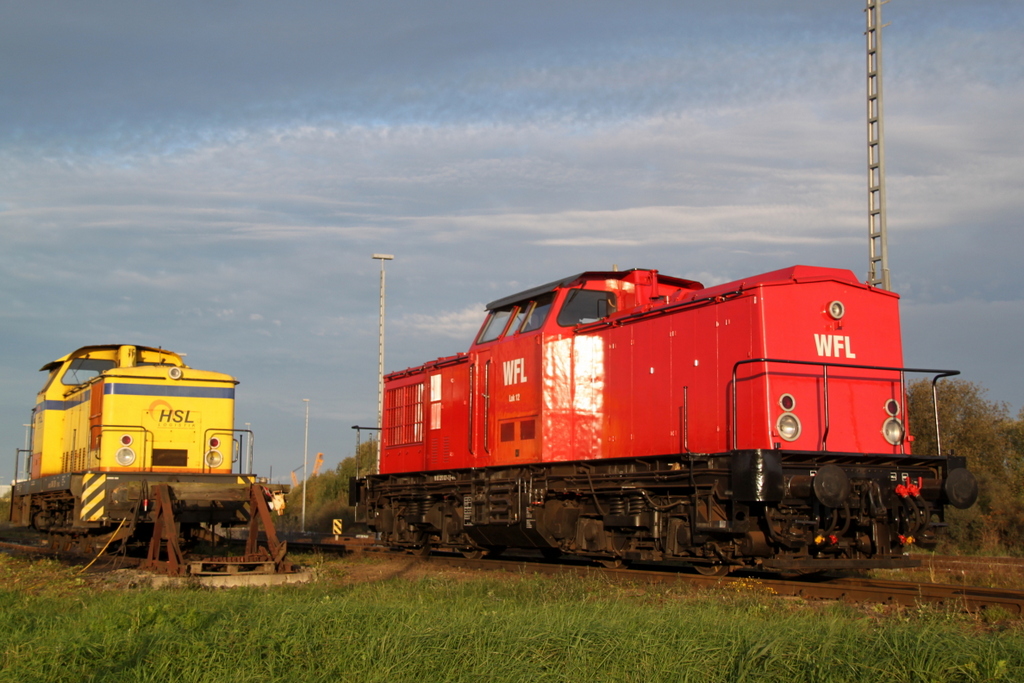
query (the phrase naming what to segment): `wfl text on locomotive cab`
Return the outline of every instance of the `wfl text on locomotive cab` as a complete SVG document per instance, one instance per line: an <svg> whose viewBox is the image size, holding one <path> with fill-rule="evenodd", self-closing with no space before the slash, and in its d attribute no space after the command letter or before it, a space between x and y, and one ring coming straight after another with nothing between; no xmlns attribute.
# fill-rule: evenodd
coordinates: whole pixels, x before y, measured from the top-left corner
<svg viewBox="0 0 1024 683"><path fill-rule="evenodd" d="M921 372L936 379L956 372L903 368L897 295L860 284L849 271L798 266L712 287L646 270L582 273L492 302L470 351L387 375L379 474L357 481L353 492L368 523L391 545L410 548L449 548L472 554L517 547L581 555L614 565L633 560L688 562L704 572L723 572L738 566L790 569L905 566L908 545L933 546L947 503L964 508L974 503L978 487L961 459L911 451L911 430L938 430L937 423L907 425L907 378Z"/></svg>
<svg viewBox="0 0 1024 683"><path fill-rule="evenodd" d="M118 527L123 535L146 523L152 502L150 491L157 483L167 486L184 536L202 525L246 523L248 492L256 477L242 473L239 431L234 429L234 396L236 380L228 375L189 368L180 355L166 350L132 345L86 346L41 368L48 375L32 413L32 442L27 464L28 479L15 485L11 516L13 523L71 537L94 537Z"/></svg>

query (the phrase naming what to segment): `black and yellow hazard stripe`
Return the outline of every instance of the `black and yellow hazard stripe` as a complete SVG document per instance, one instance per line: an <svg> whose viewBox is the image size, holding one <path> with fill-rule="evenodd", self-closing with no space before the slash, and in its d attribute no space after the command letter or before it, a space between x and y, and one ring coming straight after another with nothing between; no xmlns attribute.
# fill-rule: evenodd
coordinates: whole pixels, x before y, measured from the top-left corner
<svg viewBox="0 0 1024 683"><path fill-rule="evenodd" d="M106 489L106 474L98 473L87 473L83 475L80 515L80 519L87 522L100 521L105 515Z"/></svg>

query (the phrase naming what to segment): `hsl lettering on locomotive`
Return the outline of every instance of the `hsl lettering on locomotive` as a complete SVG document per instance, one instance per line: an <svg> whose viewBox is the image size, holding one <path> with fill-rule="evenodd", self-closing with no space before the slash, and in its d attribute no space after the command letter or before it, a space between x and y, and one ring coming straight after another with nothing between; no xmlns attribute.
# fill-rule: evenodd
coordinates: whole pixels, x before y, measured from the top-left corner
<svg viewBox="0 0 1024 683"><path fill-rule="evenodd" d="M160 410L157 421L184 424L194 424L194 422L191 418L191 410Z"/></svg>

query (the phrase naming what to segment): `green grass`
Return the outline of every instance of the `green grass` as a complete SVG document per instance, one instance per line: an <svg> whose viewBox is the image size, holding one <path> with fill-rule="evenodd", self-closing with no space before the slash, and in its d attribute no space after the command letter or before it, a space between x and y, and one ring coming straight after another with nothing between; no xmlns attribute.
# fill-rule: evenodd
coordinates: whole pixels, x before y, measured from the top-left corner
<svg viewBox="0 0 1024 683"><path fill-rule="evenodd" d="M614 586L595 578L470 575L344 583L344 574L356 565L333 561L321 567L322 580L312 585L259 590L143 589L103 590L74 576L73 571L53 563L0 558L0 681L326 681L511 681L759 681L1012 681L1024 679L1024 627L1004 616L988 619L935 610L858 609L828 602L815 605L775 598L754 580L726 591L697 592L685 587Z"/></svg>

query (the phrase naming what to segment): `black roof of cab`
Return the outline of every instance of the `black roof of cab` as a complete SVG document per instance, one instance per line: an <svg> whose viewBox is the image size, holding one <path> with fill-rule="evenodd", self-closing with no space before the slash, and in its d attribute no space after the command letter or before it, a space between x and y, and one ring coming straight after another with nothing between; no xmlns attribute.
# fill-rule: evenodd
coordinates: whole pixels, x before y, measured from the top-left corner
<svg viewBox="0 0 1024 683"><path fill-rule="evenodd" d="M579 280L597 280L622 279L634 271L648 269L632 269L624 271L588 271L547 283L488 303L485 307L489 312L520 301L529 300L573 283ZM685 289L702 289L703 285L697 282L663 275L659 273L657 282Z"/></svg>

